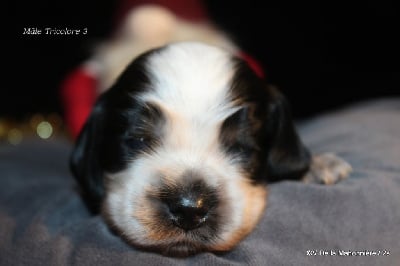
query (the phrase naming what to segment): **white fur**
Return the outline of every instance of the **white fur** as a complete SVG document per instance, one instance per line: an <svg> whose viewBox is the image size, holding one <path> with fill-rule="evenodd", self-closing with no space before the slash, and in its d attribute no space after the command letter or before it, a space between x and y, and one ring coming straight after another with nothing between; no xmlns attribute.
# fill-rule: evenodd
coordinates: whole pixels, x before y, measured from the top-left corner
<svg viewBox="0 0 400 266"><path fill-rule="evenodd" d="M232 108L229 97L229 92L230 82L233 75L234 67L232 63L230 54L218 48L199 43L184 42L174 44L166 47L159 55L151 57L148 66L152 78L152 82L156 90L143 95L142 100L150 102L154 102L160 105L165 111L185 115L191 119L198 119L215 121L220 121L224 119L237 109Z"/></svg>

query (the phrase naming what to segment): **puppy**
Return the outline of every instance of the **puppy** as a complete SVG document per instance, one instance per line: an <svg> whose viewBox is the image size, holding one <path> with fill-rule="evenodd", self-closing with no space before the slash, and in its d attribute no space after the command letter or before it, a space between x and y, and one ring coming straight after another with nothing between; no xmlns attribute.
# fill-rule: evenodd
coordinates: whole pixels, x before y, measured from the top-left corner
<svg viewBox="0 0 400 266"><path fill-rule="evenodd" d="M335 183L349 173L350 165L331 154L312 157L296 133L286 100L276 89L267 86L248 66L245 62L222 49L200 43L190 42L173 43L144 53L132 62L109 89L100 96L87 122L78 139L71 158L72 169L91 207L100 211L110 226L116 230L126 241L138 247L174 256L185 256L204 251L226 251L231 249L255 227L266 207L267 183L283 180L304 180L308 182Z"/></svg>

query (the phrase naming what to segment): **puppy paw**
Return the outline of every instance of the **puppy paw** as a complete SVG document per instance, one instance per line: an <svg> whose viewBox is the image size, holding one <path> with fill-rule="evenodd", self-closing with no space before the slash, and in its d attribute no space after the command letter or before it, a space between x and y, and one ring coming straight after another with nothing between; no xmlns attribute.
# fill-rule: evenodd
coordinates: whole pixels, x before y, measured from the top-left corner
<svg viewBox="0 0 400 266"><path fill-rule="evenodd" d="M325 153L323 154L313 156L309 170L303 178L303 182L308 183L316 183L329 185L334 184L345 178L349 175L353 168L347 162L335 155L331 153Z"/></svg>

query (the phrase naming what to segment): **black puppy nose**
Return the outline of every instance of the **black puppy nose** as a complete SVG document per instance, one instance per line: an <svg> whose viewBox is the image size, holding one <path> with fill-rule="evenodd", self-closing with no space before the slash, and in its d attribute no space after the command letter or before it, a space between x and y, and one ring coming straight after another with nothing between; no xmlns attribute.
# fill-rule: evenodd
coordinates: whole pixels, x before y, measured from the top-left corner
<svg viewBox="0 0 400 266"><path fill-rule="evenodd" d="M172 200L168 201L167 205L170 213L172 222L177 226L187 231L195 229L203 225L207 220L210 207L202 197L195 197L191 196L181 195Z"/></svg>
<svg viewBox="0 0 400 266"><path fill-rule="evenodd" d="M213 211L217 205L218 202L216 190L206 185L204 181L200 180L195 181L187 181L182 184L171 186L165 186L160 192L160 198L166 208L166 211L170 220L175 226L187 231L195 229L200 227L207 223L211 218Z"/></svg>

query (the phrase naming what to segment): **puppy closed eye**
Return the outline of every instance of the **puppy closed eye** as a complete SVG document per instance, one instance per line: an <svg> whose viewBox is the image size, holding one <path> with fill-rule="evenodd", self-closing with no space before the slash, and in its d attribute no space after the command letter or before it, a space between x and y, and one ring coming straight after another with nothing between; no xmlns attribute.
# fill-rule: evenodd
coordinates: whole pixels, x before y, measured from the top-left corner
<svg viewBox="0 0 400 266"><path fill-rule="evenodd" d="M154 149L161 141L163 132L164 118L160 109L155 106L151 104L146 104L142 106L141 105L139 111L133 112L126 112L129 126L126 130L124 134L124 142L127 147L134 152L147 151Z"/></svg>
<svg viewBox="0 0 400 266"><path fill-rule="evenodd" d="M250 108L246 107L241 109L235 113L225 120L221 128L220 134L220 138L223 149L229 154L236 156L239 156L244 159L252 156L255 152L259 151L258 146L252 132L253 128L251 119L249 119L249 109Z"/></svg>
<svg viewBox="0 0 400 266"><path fill-rule="evenodd" d="M244 143L236 142L228 148L228 151L232 153L237 154L242 156L247 157L251 156L253 152L255 152L256 149L253 147Z"/></svg>
<svg viewBox="0 0 400 266"><path fill-rule="evenodd" d="M127 135L125 138L125 143L129 149L133 150L134 151L139 151L143 150L147 148L151 148L152 145L155 144L156 140L150 136L148 135Z"/></svg>

